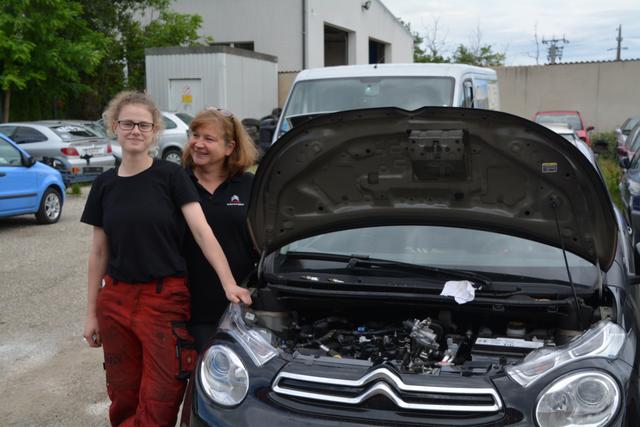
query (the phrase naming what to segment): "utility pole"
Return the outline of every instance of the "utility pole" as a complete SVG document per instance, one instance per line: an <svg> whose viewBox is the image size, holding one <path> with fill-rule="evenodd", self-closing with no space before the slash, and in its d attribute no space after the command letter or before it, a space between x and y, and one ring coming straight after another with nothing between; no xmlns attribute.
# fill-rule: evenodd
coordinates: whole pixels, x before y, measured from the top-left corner
<svg viewBox="0 0 640 427"><path fill-rule="evenodd" d="M623 38L622 39L621 32L621 24L617 29L618 31L618 35L616 39L617 43L617 48L612 48L607 50L616 50L616 61L621 61L621 50L626 50L627 48L628 47L623 47L621 46Z"/></svg>
<svg viewBox="0 0 640 427"><path fill-rule="evenodd" d="M569 42L563 35L563 39L556 39L555 37L549 40L545 40L543 37L542 44L549 44L547 57L549 61L549 64L555 64L560 61L561 61L562 57L563 48L564 48L563 44L568 44Z"/></svg>

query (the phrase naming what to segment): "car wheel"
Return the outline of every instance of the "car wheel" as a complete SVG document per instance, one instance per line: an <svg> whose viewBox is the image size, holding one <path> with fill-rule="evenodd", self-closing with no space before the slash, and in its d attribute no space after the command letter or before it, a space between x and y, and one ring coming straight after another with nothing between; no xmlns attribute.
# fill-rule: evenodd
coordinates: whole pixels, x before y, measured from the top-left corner
<svg viewBox="0 0 640 427"><path fill-rule="evenodd" d="M162 159L169 161L174 163L181 164L181 161L182 153L179 149L173 148L169 148L163 152Z"/></svg>
<svg viewBox="0 0 640 427"><path fill-rule="evenodd" d="M62 199L60 193L56 190L52 188L48 188L45 192L41 200L39 208L35 215L37 222L41 224L51 224L57 222L61 216L62 208Z"/></svg>

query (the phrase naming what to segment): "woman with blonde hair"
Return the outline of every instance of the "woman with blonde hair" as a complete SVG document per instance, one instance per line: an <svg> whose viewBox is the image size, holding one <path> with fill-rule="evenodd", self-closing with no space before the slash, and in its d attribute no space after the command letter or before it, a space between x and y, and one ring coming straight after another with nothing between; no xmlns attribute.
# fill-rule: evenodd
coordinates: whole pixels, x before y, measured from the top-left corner
<svg viewBox="0 0 640 427"><path fill-rule="evenodd" d="M246 132L239 118L226 110L210 107L197 114L191 122L188 143L183 154L183 163L188 174L194 182L203 211L227 258L235 280L239 283L255 268L257 253L253 246L246 224L247 209L254 175L247 170L256 163L258 153L255 145ZM191 297L191 318L188 329L195 339L198 350L202 351L214 332L219 319L228 304L220 287L210 285L218 278L193 238L186 236L184 254L187 262L188 280Z"/></svg>
<svg viewBox="0 0 640 427"><path fill-rule="evenodd" d="M196 360L192 339L185 328L190 315L189 296L186 280L186 265L181 246L187 226L219 279L215 281L228 301L251 303L249 292L236 283L223 252L204 217L195 188L182 167L169 162L152 158L148 154L162 128L161 114L149 96L138 92L122 92L111 101L104 115L104 122L109 132L114 134L122 148L122 162L117 168L104 172L94 181L80 221L93 226L93 239L89 255L88 278L88 306L83 335L91 347L103 346L108 393L111 400L109 411L110 424L120 426L174 426L188 375Z"/></svg>

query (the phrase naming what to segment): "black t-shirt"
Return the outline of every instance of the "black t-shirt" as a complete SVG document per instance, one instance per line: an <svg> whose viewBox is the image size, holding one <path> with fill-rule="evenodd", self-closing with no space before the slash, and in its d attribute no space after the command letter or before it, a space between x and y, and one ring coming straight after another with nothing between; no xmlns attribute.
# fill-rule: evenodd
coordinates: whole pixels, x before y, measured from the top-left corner
<svg viewBox="0 0 640 427"><path fill-rule="evenodd" d="M82 222L103 228L108 238L109 256L107 273L118 281L134 283L146 282L156 279L171 276L186 276L185 261L181 253L186 227L181 208L185 204L199 200L193 184L183 168L176 164L161 160L154 159L152 167L136 175L128 177L119 177L115 168L102 174L94 181L81 218Z"/></svg>
<svg viewBox="0 0 640 427"><path fill-rule="evenodd" d="M257 257L246 223L247 210L254 174L247 173L227 179L212 194L199 184L193 172L189 171L199 195L202 208L207 219L226 256L236 282L240 284L254 268ZM217 322L228 303L218 277L209 264L191 235L187 235L185 239L184 254L187 262L188 280L191 296L191 323Z"/></svg>

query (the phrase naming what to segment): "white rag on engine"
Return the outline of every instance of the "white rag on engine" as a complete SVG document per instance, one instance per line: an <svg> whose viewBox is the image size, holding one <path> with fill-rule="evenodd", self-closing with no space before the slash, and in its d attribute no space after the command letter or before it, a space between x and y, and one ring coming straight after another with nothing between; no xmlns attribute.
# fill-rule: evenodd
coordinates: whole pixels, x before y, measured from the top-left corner
<svg viewBox="0 0 640 427"><path fill-rule="evenodd" d="M467 280L461 281L447 281L444 286L442 290L440 295L447 296L453 296L455 300L458 304L463 304L474 300L475 296L475 288L473 287L473 283Z"/></svg>

